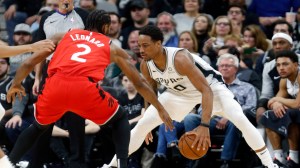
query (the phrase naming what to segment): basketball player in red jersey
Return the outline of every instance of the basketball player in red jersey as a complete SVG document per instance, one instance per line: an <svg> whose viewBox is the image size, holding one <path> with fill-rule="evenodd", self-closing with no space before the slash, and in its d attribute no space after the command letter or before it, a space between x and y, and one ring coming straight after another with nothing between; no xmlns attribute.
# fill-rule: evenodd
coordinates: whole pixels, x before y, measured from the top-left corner
<svg viewBox="0 0 300 168"><path fill-rule="evenodd" d="M130 129L126 113L122 109L114 98L108 93L101 89L101 87L96 83L104 78L104 71L110 62L115 62L134 84L137 89L145 99L157 108L160 113L160 116L169 129L173 129L172 121L170 117L163 107L158 101L155 94L147 83L145 79L141 77L136 69L129 61L129 57L124 50L112 44L110 39L104 35L108 33L110 24L110 17L106 12L96 10L88 15L86 30L72 30L63 36L57 35L51 39L55 44L59 43L48 68L48 77L41 94L39 95L36 103L35 114L36 122L21 134L12 151L9 157L13 163L17 163L24 153L31 147L34 142L32 139L36 139L40 135L48 128L50 124L56 122L66 111L71 111L100 125L111 124L113 129L113 139L115 144L118 161L118 167L127 168L128 147L130 136ZM21 82L32 70L35 65L45 59L51 53L44 51L35 54L22 63L16 74L15 78L7 95L9 102L14 100L16 95L20 97L25 94L24 88L21 86Z"/></svg>

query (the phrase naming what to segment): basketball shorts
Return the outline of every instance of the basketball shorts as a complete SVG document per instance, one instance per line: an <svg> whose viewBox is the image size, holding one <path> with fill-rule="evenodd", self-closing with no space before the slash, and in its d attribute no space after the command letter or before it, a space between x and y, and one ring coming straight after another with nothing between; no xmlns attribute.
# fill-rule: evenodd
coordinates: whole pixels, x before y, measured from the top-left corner
<svg viewBox="0 0 300 168"><path fill-rule="evenodd" d="M39 93L38 99L35 105L35 117L38 123L44 125L53 123L60 119L68 110L84 118L91 120L97 124L102 125L109 121L113 117L117 111L119 106L117 100L113 98L110 94L106 92L99 86L94 82L90 81L87 77L69 76L64 76L60 74L55 74L55 75L46 79L46 82L42 91L40 95Z"/></svg>
<svg viewBox="0 0 300 168"><path fill-rule="evenodd" d="M285 137L289 136L288 135L288 128L291 123L296 123L300 124L300 113L299 109L287 109L286 112L282 118L277 118L273 111L271 110L266 111L261 118L259 122L267 128L268 128Z"/></svg>

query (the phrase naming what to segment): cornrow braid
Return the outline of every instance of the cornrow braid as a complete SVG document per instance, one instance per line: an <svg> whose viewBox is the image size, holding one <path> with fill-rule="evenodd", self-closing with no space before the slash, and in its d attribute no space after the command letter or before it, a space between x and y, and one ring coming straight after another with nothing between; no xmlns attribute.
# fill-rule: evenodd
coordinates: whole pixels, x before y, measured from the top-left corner
<svg viewBox="0 0 300 168"><path fill-rule="evenodd" d="M102 10L96 10L92 12L88 15L86 22L86 28L84 29L91 31L96 29L98 32L104 34L103 30L103 26L111 23L111 20L109 15L106 11Z"/></svg>

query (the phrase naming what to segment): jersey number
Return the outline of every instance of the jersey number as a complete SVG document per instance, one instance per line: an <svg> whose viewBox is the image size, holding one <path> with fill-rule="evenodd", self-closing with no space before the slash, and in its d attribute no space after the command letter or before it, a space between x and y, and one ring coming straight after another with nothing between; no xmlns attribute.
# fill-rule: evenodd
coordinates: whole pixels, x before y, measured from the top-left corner
<svg viewBox="0 0 300 168"><path fill-rule="evenodd" d="M173 87L173 88L178 91L182 91L186 89L187 88L179 84Z"/></svg>
<svg viewBox="0 0 300 168"><path fill-rule="evenodd" d="M83 62L82 63L86 62L86 59L82 58L79 57L90 53L91 51L91 49L88 45L84 44L77 44L77 47L80 48L84 48L85 50L83 51L74 53L71 57L71 61L72 60L79 62Z"/></svg>

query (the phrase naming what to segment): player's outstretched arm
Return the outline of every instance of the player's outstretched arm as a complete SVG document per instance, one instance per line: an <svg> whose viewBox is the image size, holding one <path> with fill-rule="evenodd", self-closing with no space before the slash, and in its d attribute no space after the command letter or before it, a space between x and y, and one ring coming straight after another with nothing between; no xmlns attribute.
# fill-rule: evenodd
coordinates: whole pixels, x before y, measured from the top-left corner
<svg viewBox="0 0 300 168"><path fill-rule="evenodd" d="M175 57L175 67L178 73L180 74L188 77L190 81L198 91L202 93L202 114L201 121L202 125L201 125L195 129L197 136L193 144L191 145L193 146L199 141L197 149L198 147L199 149L201 145L204 146L209 146L211 145L209 132L208 126L210 122L213 105L213 93L211 89L202 72L195 65L189 52L185 50L182 50L177 53ZM190 67L188 68L185 67Z"/></svg>
<svg viewBox="0 0 300 168"><path fill-rule="evenodd" d="M156 95L152 88L149 85L146 80L142 77L134 66L130 63L129 59L129 55L122 49L118 47L113 44L111 44L111 61L116 63L121 69L129 79L131 81L132 81L138 92L143 96L145 100L152 104L158 111L161 118L166 125L166 127L172 130L173 130L174 126L173 125L172 120L169 115L161 104L158 100Z"/></svg>
<svg viewBox="0 0 300 168"><path fill-rule="evenodd" d="M29 52L46 51L53 51L55 47L54 43L50 40L43 40L32 44L22 45L16 46L12 46L0 45L0 56L1 58L13 56L24 53Z"/></svg>

